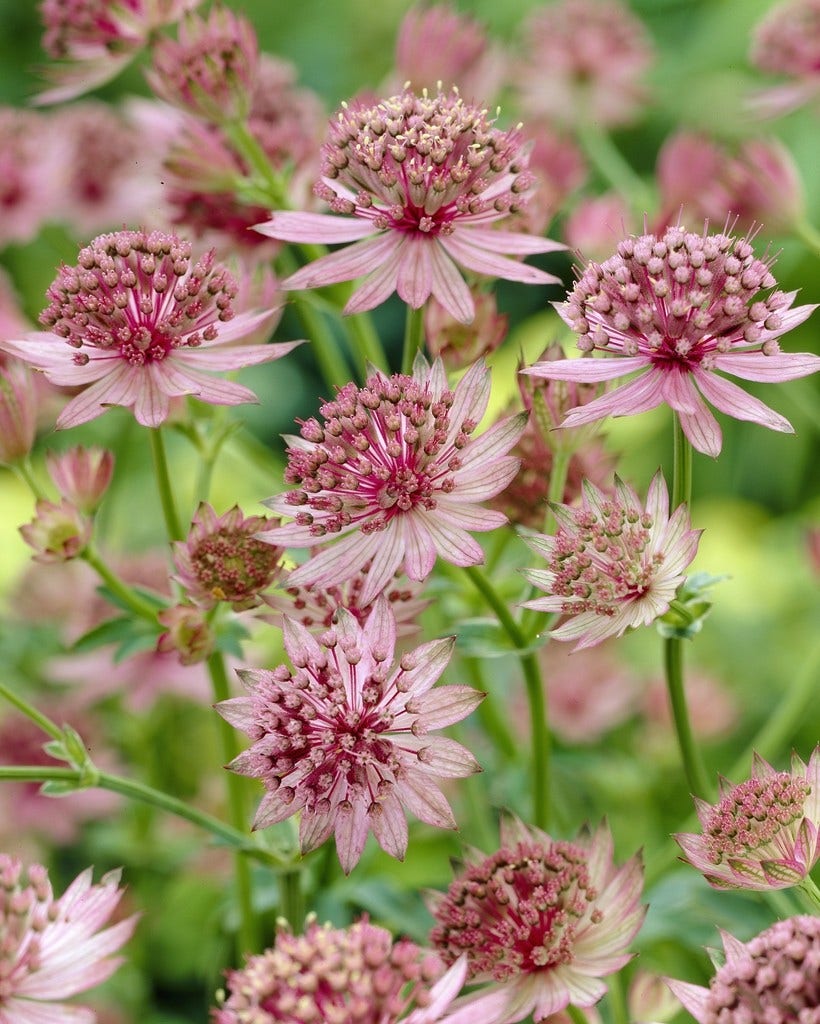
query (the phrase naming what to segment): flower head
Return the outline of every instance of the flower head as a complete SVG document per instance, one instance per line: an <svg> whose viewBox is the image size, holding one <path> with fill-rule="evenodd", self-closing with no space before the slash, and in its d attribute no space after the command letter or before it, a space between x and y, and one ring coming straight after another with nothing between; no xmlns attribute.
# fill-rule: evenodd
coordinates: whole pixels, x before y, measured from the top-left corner
<svg viewBox="0 0 820 1024"><path fill-rule="evenodd" d="M798 1022L802 1024L815 1024L820 1006L820 917L796 916L776 923L745 944L725 932L721 934L727 960L713 978L708 989L682 981L666 979L670 988L699 1024L756 1024L764 1022Z"/></svg>
<svg viewBox="0 0 820 1024"><path fill-rule="evenodd" d="M492 230L492 224L521 209L534 180L527 170L527 155L521 132L495 129L485 110L464 101L458 92L416 95L409 90L373 105L358 101L342 108L331 121L323 151L323 176L315 191L341 218L330 215L279 211L256 229L271 237L292 242L356 242L302 268L283 282L284 288L314 288L367 275L344 309L349 314L380 306L395 290L410 307L420 308L432 294L458 320L469 323L475 314L471 294L456 265L481 274L528 283L557 283L555 276L508 258L563 249L561 244L526 234Z"/></svg>
<svg viewBox="0 0 820 1024"><path fill-rule="evenodd" d="M675 411L692 446L711 456L719 455L723 436L704 399L726 414L785 432L793 432L789 421L715 371L721 371L751 381L787 381L820 370L820 356L781 353L776 339L806 320L816 306L806 305L791 309L796 294L777 291L770 260L757 259L748 240L726 234L698 235L673 226L660 237L650 234L622 240L615 255L602 264L590 262L558 313L579 336L578 348L584 353L601 352L611 358L587 358L535 364L523 372L548 378L593 382L612 380L638 370L640 376L568 415L563 425L573 427L607 417L637 414L666 403Z"/></svg>
<svg viewBox="0 0 820 1024"><path fill-rule="evenodd" d="M228 972L228 996L213 1014L213 1024L241 1024L252 1019L255 1024L279 1024L285 1020L298 1024L393 1024L437 1024L461 988L466 970L462 960L445 973L440 958L405 939L394 942L389 932L363 919L342 930L310 920L303 936L295 936L280 925L273 947L249 959L244 969Z"/></svg>
<svg viewBox="0 0 820 1024"><path fill-rule="evenodd" d="M111 481L114 465L114 456L111 451L97 447L77 446L60 453L49 452L46 458L49 473L62 498L72 503L83 513L90 514L97 509Z"/></svg>
<svg viewBox="0 0 820 1024"><path fill-rule="evenodd" d="M754 29L750 54L751 63L763 71L786 76L790 81L763 91L753 98L752 105L762 116L780 116L817 97L820 92L820 2L816 0L785 0L772 7Z"/></svg>
<svg viewBox="0 0 820 1024"><path fill-rule="evenodd" d="M175 652L181 665L190 666L206 660L216 649L216 633L202 608L191 604L180 603L163 609L158 613L157 618L167 631L159 636L157 643L157 650L161 655Z"/></svg>
<svg viewBox="0 0 820 1024"><path fill-rule="evenodd" d="M643 870L637 855L620 868L614 866L611 834L604 825L591 835L585 831L574 841L557 840L516 820L502 822L501 849L486 858L472 857L446 893L433 895L431 909L436 921L430 940L448 964L467 954L469 982L486 982L489 986L458 1002L451 1024L512 1024L532 1014L537 1023L571 1004L581 1007L593 1006L607 990L601 978L619 970L632 958L626 949L640 927L645 912L639 903Z"/></svg>
<svg viewBox="0 0 820 1024"><path fill-rule="evenodd" d="M451 392L440 359L431 367L419 356L412 376L373 374L362 389L349 383L321 407L322 423L313 418L302 424L301 437L290 439L285 480L295 488L264 503L280 514L295 515L295 522L260 534L272 543L312 547L342 537L289 575L289 584L331 586L351 577L367 562L372 563L359 601L369 604L402 567L411 580L424 580L431 572L437 555L458 566L483 563L483 551L468 531L488 531L506 523L504 514L483 509L477 503L498 494L515 475L519 462L506 454L522 433L525 416L502 419L477 439L470 438L486 409L490 394L489 372L480 362L472 366Z"/></svg>
<svg viewBox="0 0 820 1024"><path fill-rule="evenodd" d="M260 539L256 535L269 524L268 518L259 516L245 517L237 505L221 516L217 516L212 507L204 502L199 505L186 541L174 543L174 561L177 571L175 578L185 589L189 597L203 607L209 608L221 601L229 602L237 612L260 604L259 595L273 583L280 571L283 550Z"/></svg>
<svg viewBox="0 0 820 1024"><path fill-rule="evenodd" d="M702 873L711 886L722 889L771 890L791 887L805 880L820 856L820 749L819 745L813 752L807 766L797 755L793 755L791 772L778 772L760 756L755 755L751 778L735 786L721 780L721 798L714 807L696 798L697 811L703 834L679 834L675 837L690 863Z"/></svg>
<svg viewBox="0 0 820 1024"><path fill-rule="evenodd" d="M55 899L46 869L38 864L31 865L25 875L20 860L0 853L0 933L3 937L3 973L0 982L0 1019L6 1024L56 1024L71 1021L93 1023L97 1018L91 1011L58 1002L97 985L110 976L122 961L112 955L130 938L136 923L136 916L99 931L115 910L121 896L118 871L107 873L98 885L93 885L91 868L80 874L61 897Z"/></svg>
<svg viewBox="0 0 820 1024"><path fill-rule="evenodd" d="M30 523L20 527L20 532L25 542L35 550L34 560L42 563L63 562L78 557L88 544L92 533L92 521L68 500L62 499L59 505L40 498L35 505L36 516Z"/></svg>
<svg viewBox="0 0 820 1024"><path fill-rule="evenodd" d="M44 371L51 383L75 387L88 385L65 406L57 421L57 427L75 426L101 415L111 404L130 407L141 425L156 427L168 417L170 398L193 394L206 403L230 405L256 401L254 393L244 386L213 377L202 371L235 369L280 358L300 342L265 345L226 345L248 334L271 316L271 311L234 315L233 302L239 288L231 273L216 263L213 249L194 263L190 243L166 233L125 230L99 236L80 251L77 267L62 266L47 293L50 303L39 319L51 332L35 333L20 341L0 341L0 347Z"/></svg>
<svg viewBox="0 0 820 1024"><path fill-rule="evenodd" d="M317 847L334 832L341 865L348 874L359 860L370 829L387 853L402 860L407 846L407 825L402 804L428 825L455 828L450 806L437 787L437 778L464 777L479 769L474 758L461 744L429 733L463 719L478 705L484 695L466 686L448 686L429 692L451 658L454 638L430 642L403 656L397 666L393 661L397 623L385 599L380 599L363 627L344 609L338 610L336 627L317 638L291 618L284 619L284 645L295 668L239 672L249 694L218 703L219 714L249 735L254 743L228 766L235 772L262 780L267 791L256 813L254 828L264 828L301 811L300 844L304 853Z"/></svg>
<svg viewBox="0 0 820 1024"><path fill-rule="evenodd" d="M557 639L578 641L575 650L589 647L610 636L619 636L628 628L649 624L666 612L684 578L684 571L696 554L700 531L691 530L688 508L681 504L670 517L668 491L660 470L650 484L645 507L634 491L616 477L616 493L612 498L585 481L581 507L552 504L558 527L554 536L538 535L528 538L531 547L547 559L548 569L526 571L525 576L548 595L526 603L525 607L569 616L567 621L549 634Z"/></svg>

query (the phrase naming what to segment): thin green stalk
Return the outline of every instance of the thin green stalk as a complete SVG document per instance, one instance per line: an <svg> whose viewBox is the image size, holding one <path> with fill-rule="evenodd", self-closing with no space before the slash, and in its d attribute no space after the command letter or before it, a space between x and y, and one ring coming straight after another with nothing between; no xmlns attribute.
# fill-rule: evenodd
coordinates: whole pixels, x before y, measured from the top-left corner
<svg viewBox="0 0 820 1024"><path fill-rule="evenodd" d="M524 677L530 711L533 765L533 821L536 826L543 829L548 827L550 815L550 765L551 741L547 720L547 710L539 662L533 653L524 653L527 646L527 638L490 582L475 565L465 568L466 574L494 612L500 624L518 651Z"/></svg>
<svg viewBox="0 0 820 1024"><path fill-rule="evenodd" d="M108 589L114 594L137 615L152 622L156 622L157 616L157 608L138 594L115 574L105 563L93 547L89 545L83 551L80 557L89 564L103 581Z"/></svg>
<svg viewBox="0 0 820 1024"><path fill-rule="evenodd" d="M573 1024L588 1024L588 1019L581 1009L570 1004L566 1009L567 1014L570 1018Z"/></svg>
<svg viewBox="0 0 820 1024"><path fill-rule="evenodd" d="M300 292L293 292L290 297L310 339L311 350L314 354L321 373L331 392L328 397L332 397L337 387L341 388L351 380L351 372L341 349L339 342L330 329L324 317L312 304L308 296Z"/></svg>
<svg viewBox="0 0 820 1024"><path fill-rule="evenodd" d="M47 500L47 495L39 483L34 474L29 454L24 457L11 465L11 467L21 480L28 486L36 500Z"/></svg>
<svg viewBox="0 0 820 1024"><path fill-rule="evenodd" d="M302 871L298 869L282 872L279 877L279 888L280 894L279 915L285 919L291 926L295 934L300 934L305 915L304 895L302 889Z"/></svg>
<svg viewBox="0 0 820 1024"><path fill-rule="evenodd" d="M253 903L253 892L250 865L247 858L239 849L235 854L234 863L235 877L240 914L240 923L238 937L240 955L258 952L261 947ZM230 771L226 771L226 786L231 824L238 832L247 829L248 814L245 796L244 779ZM208 658L207 664L216 703L227 699L231 696L223 654L217 650ZM219 724L225 762L232 761L240 751L236 730L220 715Z"/></svg>
<svg viewBox="0 0 820 1024"><path fill-rule="evenodd" d="M804 897L807 904L807 909L812 915L817 915L820 910L820 890L808 874L806 877L796 888L799 894Z"/></svg>
<svg viewBox="0 0 820 1024"><path fill-rule="evenodd" d="M693 454L692 447L685 434L679 419L677 415L673 415L673 477L671 501L672 511L682 504L687 504L691 509L692 483L692 460Z"/></svg>
<svg viewBox="0 0 820 1024"><path fill-rule="evenodd" d="M633 211L639 216L647 214L654 205L653 197L643 180L635 171L616 146L607 132L602 129L592 118L580 118L575 124L576 135L586 155L601 177L626 199Z"/></svg>
<svg viewBox="0 0 820 1024"><path fill-rule="evenodd" d="M184 539L184 535L177 512L170 480L163 438L160 427L149 428L149 433L156 481L162 507L167 534L170 541L180 541Z"/></svg>
<svg viewBox="0 0 820 1024"><path fill-rule="evenodd" d="M619 971L607 977L608 989L608 995L607 999L612 1019L612 1024L630 1024L629 1013L625 996L623 978Z"/></svg>
<svg viewBox="0 0 820 1024"><path fill-rule="evenodd" d="M507 759L515 759L519 752L519 748L503 716L499 714L497 704L490 693L490 699L486 699L481 702L476 710L476 714L485 732L497 750ZM487 690L481 663L477 658L465 658L464 662L471 684L477 689L483 691Z"/></svg>
<svg viewBox="0 0 820 1024"><path fill-rule="evenodd" d="M249 166L252 172L261 180L268 195L270 205L279 208L288 207L286 195L281 178L275 173L265 152L244 121L236 121L224 125L224 130L231 144Z"/></svg>
<svg viewBox="0 0 820 1024"><path fill-rule="evenodd" d="M424 342L424 306L414 309L408 305L406 315L406 322L403 347L401 369L402 374L412 375L413 362L418 351L422 349Z"/></svg>
<svg viewBox="0 0 820 1024"><path fill-rule="evenodd" d="M4 698L26 717L55 740L63 740L63 731L50 719L30 704L23 698L19 696L0 682L0 697Z"/></svg>
<svg viewBox="0 0 820 1024"><path fill-rule="evenodd" d="M389 369L387 357L371 318L368 313L358 313L342 319L349 331L354 353L358 356L362 380L367 378L367 365L371 364L387 373Z"/></svg>
<svg viewBox="0 0 820 1024"><path fill-rule="evenodd" d="M798 221L792 225L792 229L797 238L801 240L810 252L816 256L820 256L820 231L807 221Z"/></svg>

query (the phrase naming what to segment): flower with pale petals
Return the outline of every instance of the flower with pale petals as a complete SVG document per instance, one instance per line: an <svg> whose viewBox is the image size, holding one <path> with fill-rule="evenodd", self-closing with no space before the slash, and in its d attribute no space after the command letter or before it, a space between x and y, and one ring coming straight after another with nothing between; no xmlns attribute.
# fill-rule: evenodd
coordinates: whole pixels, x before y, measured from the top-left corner
<svg viewBox="0 0 820 1024"><path fill-rule="evenodd" d="M66 499L62 499L59 505L40 498L35 505L36 516L30 523L20 527L19 531L26 543L35 550L34 560L42 563L63 562L79 557L91 539L92 531L92 520L86 516L74 505Z"/></svg>
<svg viewBox="0 0 820 1024"><path fill-rule="evenodd" d="M181 666L191 666L207 660L216 648L216 635L206 612L200 606L181 603L162 609L157 616L158 620L167 630L157 638L157 652L161 654L176 653Z"/></svg>
<svg viewBox="0 0 820 1024"><path fill-rule="evenodd" d="M778 772L759 755L755 755L750 779L734 786L722 779L720 801L712 806L699 798L695 802L703 834L679 834L675 836L689 863L702 873L709 884L719 889L769 890L793 887L805 880L820 857L820 749L818 745L814 750L807 765L793 753L791 772Z"/></svg>
<svg viewBox="0 0 820 1024"><path fill-rule="evenodd" d="M751 64L766 72L786 76L790 81L761 91L750 100L750 107L760 115L772 117L781 116L820 96L820 0L786 0L772 7L753 31L750 55Z"/></svg>
<svg viewBox="0 0 820 1024"><path fill-rule="evenodd" d="M282 241L305 243L356 243L308 264L282 282L286 289L314 288L367 276L345 307L346 314L365 311L380 305L394 292L412 308L419 309L432 294L458 320L469 324L475 312L472 297L458 267L493 277L533 284L559 283L557 277L511 258L563 249L563 245L544 238L494 229L495 223L522 209L535 180L527 170L528 154L520 132L496 130L483 109L463 100L458 92L416 95L409 90L373 105L358 101L344 106L331 121L323 151L323 176L315 191L340 217L324 214L278 211L256 230Z"/></svg>
<svg viewBox="0 0 820 1024"><path fill-rule="evenodd" d="M119 871L109 872L94 886L90 868L80 873L61 897L55 898L46 869L38 864L30 865L25 876L20 860L0 853L0 934L3 938L3 971L0 983L0 1022L11 1024L94 1024L96 1016L91 1010L61 1002L99 984L110 976L123 961L114 955L132 935L136 922L135 915L100 931L114 911L122 894Z"/></svg>
<svg viewBox="0 0 820 1024"><path fill-rule="evenodd" d="M670 517L668 491L660 470L653 477L644 507L634 490L617 477L614 497L585 481L580 508L554 503L552 507L558 526L555 535L536 535L526 538L531 547L548 561L547 570L525 570L526 577L548 595L525 603L525 607L569 617L549 634L556 639L576 641L576 651L594 645L609 636L620 636L629 628L648 625L667 611L685 577L683 572L696 555L700 532L691 529L688 508L681 504Z"/></svg>
<svg viewBox="0 0 820 1024"><path fill-rule="evenodd" d="M804 915L778 921L745 944L726 932L721 932L726 961L717 971L708 988L681 981L666 978L667 985L699 1024L816 1024L820 1017L820 918Z"/></svg>
<svg viewBox="0 0 820 1024"><path fill-rule="evenodd" d="M273 947L248 958L245 968L228 972L228 993L212 1016L213 1024L314 1024L433 1024L446 1019L446 1011L462 987L466 970L463 958L446 971L438 956L405 939L394 941L389 932L362 919L342 930L309 919L303 936L294 936L287 927L280 924Z"/></svg>
<svg viewBox="0 0 820 1024"><path fill-rule="evenodd" d="M517 473L518 460L507 455L525 427L526 414L500 420L476 440L470 437L486 411L490 393L489 372L480 361L471 367L451 392L440 359L430 367L422 357L416 358L413 376L373 374L362 389L351 383L320 408L324 423L311 419L302 424L301 437L289 437L288 464L284 479L295 488L263 502L277 513L294 516L294 522L259 534L272 543L309 548L341 537L288 576L291 586L331 586L349 578L369 562L370 566L360 602L371 603L402 565L409 578L422 581L429 575L438 556L460 567L483 563L484 553L469 531L488 531L507 523L502 513L481 508L478 503L499 493Z"/></svg>
<svg viewBox="0 0 820 1024"><path fill-rule="evenodd" d="M0 347L44 372L49 382L84 389L64 407L57 420L57 428L75 426L103 414L112 404L130 407L140 425L157 427L168 417L171 398L190 394L209 404L232 405L257 401L255 394L243 385L213 377L207 371L232 370L277 359L302 342L241 346L228 344L251 333L273 315L274 311L234 313L233 302L239 287L232 275L217 263L212 249L194 263L190 243L165 233L124 230L99 236L80 251L77 267L62 266L47 293L50 303L39 319L51 331L33 333L21 340L0 340Z"/></svg>
<svg viewBox="0 0 820 1024"><path fill-rule="evenodd" d="M72 503L83 513L90 514L96 511L111 481L114 465L114 456L112 452L95 446L89 447L77 446L62 452L49 452L46 457L49 474L59 492L61 497Z"/></svg>
<svg viewBox="0 0 820 1024"><path fill-rule="evenodd" d="M728 415L783 432L794 432L786 419L721 375L721 371L750 381L779 382L806 376L820 369L820 357L811 353L781 353L777 339L806 320L816 305L791 308L797 293L776 291L770 260L757 259L748 240L725 234L693 234L676 225L659 237L651 234L625 239L618 245L616 254L602 264L589 263L566 302L556 305L561 317L579 336L578 347L583 354L601 352L604 357L538 363L522 372L552 379L602 383L637 371L638 376L581 408L572 409L563 424L571 428L607 417L638 414L666 403L672 408L693 448L715 457L720 453L723 435L706 401Z"/></svg>
<svg viewBox="0 0 820 1024"><path fill-rule="evenodd" d="M360 859L369 830L388 854L403 860L409 835L403 805L425 823L444 828L456 828L449 804L438 788L437 779L467 776L480 769L470 752L455 741L430 733L464 719L483 700L483 693L462 685L431 689L449 662L455 638L431 641L402 656L398 664L393 663L396 634L396 620L386 600L381 598L363 627L347 610L339 609L335 627L317 638L294 620L284 617L284 647L295 668L239 672L249 695L222 701L215 706L224 719L250 736L254 743L227 767L240 774L259 779L267 789L254 819L254 828L264 828L301 812L299 831L302 852L313 850L334 834L341 868L348 874Z"/></svg>
<svg viewBox="0 0 820 1024"><path fill-rule="evenodd" d="M638 855L619 868L614 865L612 837L604 824L591 834L585 829L575 841L558 840L513 818L502 821L501 849L487 857L474 853L446 893L431 896L431 910L436 921L430 941L448 964L467 954L469 982L485 985L457 1002L447 1024L513 1024L532 1014L537 1023L569 1006L592 1007L608 990L601 978L620 970L632 957L626 950L640 927L646 910L639 904L644 872Z"/></svg>

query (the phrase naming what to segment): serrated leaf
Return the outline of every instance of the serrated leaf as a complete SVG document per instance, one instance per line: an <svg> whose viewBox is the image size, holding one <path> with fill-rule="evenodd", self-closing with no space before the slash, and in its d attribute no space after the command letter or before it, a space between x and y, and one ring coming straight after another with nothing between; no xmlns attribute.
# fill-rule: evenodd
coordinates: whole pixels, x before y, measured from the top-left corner
<svg viewBox="0 0 820 1024"><path fill-rule="evenodd" d="M71 647L72 653L85 653L107 645L119 642L131 634L133 621L131 617L122 616L107 620L81 636Z"/></svg>
<svg viewBox="0 0 820 1024"><path fill-rule="evenodd" d="M149 631L135 632L121 643L114 654L113 660L116 665L135 654L155 649L160 630L151 630Z"/></svg>

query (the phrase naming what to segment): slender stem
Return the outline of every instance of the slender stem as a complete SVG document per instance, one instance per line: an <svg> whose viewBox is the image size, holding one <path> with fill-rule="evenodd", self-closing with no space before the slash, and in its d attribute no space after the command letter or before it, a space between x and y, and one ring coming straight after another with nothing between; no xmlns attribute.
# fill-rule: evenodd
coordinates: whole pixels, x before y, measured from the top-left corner
<svg viewBox="0 0 820 1024"><path fill-rule="evenodd" d="M570 1004L566 1009L567 1014L570 1018L573 1024L588 1024L588 1019L581 1009Z"/></svg>
<svg viewBox="0 0 820 1024"><path fill-rule="evenodd" d="M19 696L0 682L0 697L4 698L42 730L56 740L63 740L63 731L50 719L30 704L23 698Z"/></svg>
<svg viewBox="0 0 820 1024"><path fill-rule="evenodd" d="M28 486L36 500L47 500L47 496L34 474L29 454L26 456L11 465L11 467L21 480Z"/></svg>
<svg viewBox="0 0 820 1024"><path fill-rule="evenodd" d="M160 426L149 430L156 481L162 507L167 534L170 541L180 541L185 537L178 517L169 475L164 443Z"/></svg>
<svg viewBox="0 0 820 1024"><path fill-rule="evenodd" d="M105 563L95 549L90 545L85 548L80 557L90 565L104 582L108 589L114 594L137 615L152 622L156 622L157 616L157 608L140 596L114 573Z"/></svg>
<svg viewBox="0 0 820 1024"><path fill-rule="evenodd" d="M279 877L280 896L279 913L290 925L295 934L299 933L305 918L304 895L302 889L302 872L298 869L282 872Z"/></svg>
<svg viewBox="0 0 820 1024"><path fill-rule="evenodd" d="M418 351L424 346L424 306L414 310L409 304L407 308L401 370L402 374L408 375L412 374L413 362Z"/></svg>
<svg viewBox="0 0 820 1024"><path fill-rule="evenodd" d="M367 313L359 313L345 318L353 346L353 350L359 360L362 379L367 379L367 364L371 364L387 373L389 369L387 357L371 318Z"/></svg>
<svg viewBox="0 0 820 1024"><path fill-rule="evenodd" d="M500 624L518 651L525 682L530 711L532 733L534 824L541 829L548 827L550 814L550 765L551 741L547 720L547 711L543 684L538 660L532 652L524 653L527 643L527 638L490 582L475 565L465 568L467 576L495 613Z"/></svg>
<svg viewBox="0 0 820 1024"><path fill-rule="evenodd" d="M288 206L285 190L281 178L275 173L265 152L244 121L236 121L224 124L224 130L231 144L261 181L269 196L270 204L279 208Z"/></svg>
<svg viewBox="0 0 820 1024"><path fill-rule="evenodd" d="M252 954L260 949L258 932L253 907L253 891L250 865L244 853L239 849L235 854L234 863L235 877L240 914L240 924L238 937L240 954ZM225 772L229 811L232 826L240 832L247 828L247 808L245 796L244 779L229 770ZM230 698L230 690L223 655L218 650L208 658L207 663L214 696L217 702ZM240 752L235 729L220 716L219 723L224 759L230 762Z"/></svg>
<svg viewBox="0 0 820 1024"><path fill-rule="evenodd" d="M648 213L654 205L654 201L649 190L643 180L635 171L614 143L608 133L601 129L592 118L580 118L575 124L576 135L587 157L603 179L625 198L634 212L640 216Z"/></svg>
<svg viewBox="0 0 820 1024"><path fill-rule="evenodd" d="M803 881L796 887L797 891L805 898L808 905L807 908L811 914L817 915L820 908L820 890L808 874Z"/></svg>
<svg viewBox="0 0 820 1024"><path fill-rule="evenodd" d="M692 486L692 448L684 432L678 416L674 414L673 431L673 479L671 501L672 511L682 504L687 504L691 509Z"/></svg>
<svg viewBox="0 0 820 1024"><path fill-rule="evenodd" d="M629 1014L624 992L623 979L621 972L616 972L608 977L608 1003L610 1010L613 1024L630 1024Z"/></svg>
<svg viewBox="0 0 820 1024"><path fill-rule="evenodd" d="M792 225L793 232L815 256L820 256L820 231L811 224L805 221L798 221Z"/></svg>

